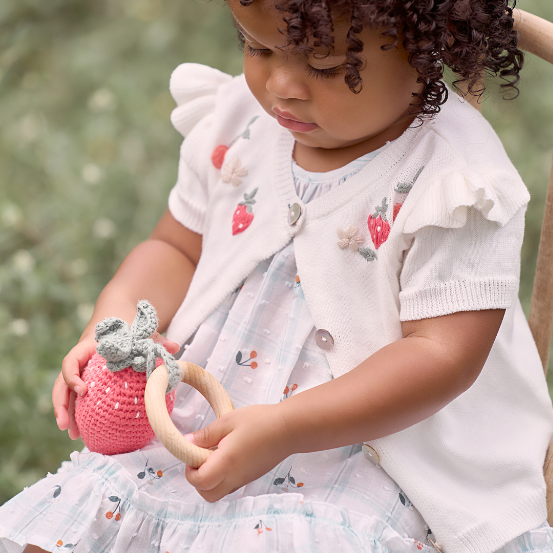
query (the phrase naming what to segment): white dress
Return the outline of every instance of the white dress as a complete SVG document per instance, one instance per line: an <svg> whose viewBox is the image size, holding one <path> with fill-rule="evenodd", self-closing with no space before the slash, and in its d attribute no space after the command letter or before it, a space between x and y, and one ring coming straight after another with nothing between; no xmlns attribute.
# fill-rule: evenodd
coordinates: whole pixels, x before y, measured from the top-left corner
<svg viewBox="0 0 553 553"><path fill-rule="evenodd" d="M110 457L88 452L75 452L55 475L50 475L0 507L0 552L20 553L29 542L49 551L82 552L198 552L337 553L434 551L432 533L413 504L386 472L365 457L360 444L319 452L293 455L265 475L214 504L206 503L185 478L183 465L155 440L140 451ZM203 366L223 384L237 408L253 404L275 403L332 378L324 353L315 345L315 329L297 276L293 241L270 259L262 262L243 284L202 324L181 357ZM208 404L195 390L180 383L172 419L183 434L204 427L215 418ZM371 153L339 170L322 175L308 173L295 166L296 188L304 204L337 186L379 152ZM551 529L545 526L516 539L502 549L502 553L530 551L553 552Z"/></svg>

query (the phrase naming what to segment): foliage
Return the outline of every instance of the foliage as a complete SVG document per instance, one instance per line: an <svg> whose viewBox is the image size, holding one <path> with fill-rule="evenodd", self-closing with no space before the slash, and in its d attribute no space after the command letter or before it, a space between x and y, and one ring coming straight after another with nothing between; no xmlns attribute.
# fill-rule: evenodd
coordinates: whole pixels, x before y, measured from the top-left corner
<svg viewBox="0 0 553 553"><path fill-rule="evenodd" d="M171 70L184 61L204 63L233 74L240 73L241 60L234 29L223 3L168 0L98 0L92 3L75 0L1 0L0 5L0 315L0 355L3 360L0 371L0 504L56 467L83 443L74 443L56 428L49 396L64 354L77 342L97 296L127 252L147 236L165 208L169 191L175 181L180 137L168 122L174 104L167 89ZM553 126L542 123L553 116L553 70L531 56L521 86L521 100L507 103L490 96L483 111L493 123L534 196L528 215L527 239L524 245L522 299L527 307L553 141ZM553 9L550 0L520 0L519 6L553 21Z"/></svg>

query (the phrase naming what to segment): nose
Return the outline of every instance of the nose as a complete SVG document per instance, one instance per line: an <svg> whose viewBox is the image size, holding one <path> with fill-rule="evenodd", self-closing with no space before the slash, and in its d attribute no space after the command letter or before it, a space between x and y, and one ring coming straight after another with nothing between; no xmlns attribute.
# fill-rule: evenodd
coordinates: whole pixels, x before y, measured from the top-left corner
<svg viewBox="0 0 553 553"><path fill-rule="evenodd" d="M266 82L266 88L268 92L281 99L296 99L305 100L309 98L309 90L304 79L305 75L301 68L297 67L292 63L284 63L280 61L272 67Z"/></svg>

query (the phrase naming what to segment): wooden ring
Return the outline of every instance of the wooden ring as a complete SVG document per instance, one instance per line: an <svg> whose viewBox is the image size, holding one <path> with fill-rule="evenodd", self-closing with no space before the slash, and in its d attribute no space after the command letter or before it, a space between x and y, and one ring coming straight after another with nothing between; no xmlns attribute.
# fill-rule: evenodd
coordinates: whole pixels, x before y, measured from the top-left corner
<svg viewBox="0 0 553 553"><path fill-rule="evenodd" d="M165 365L161 365L154 370L148 379L145 390L145 407L150 424L156 435L169 452L189 466L199 468L213 451L196 446L184 438L175 426L168 413L165 400L165 396L168 383L168 373ZM222 385L209 373L197 365L184 361L178 361L181 371L181 381L192 386L197 390L207 399L217 418L230 411L234 410L234 406L229 396Z"/></svg>

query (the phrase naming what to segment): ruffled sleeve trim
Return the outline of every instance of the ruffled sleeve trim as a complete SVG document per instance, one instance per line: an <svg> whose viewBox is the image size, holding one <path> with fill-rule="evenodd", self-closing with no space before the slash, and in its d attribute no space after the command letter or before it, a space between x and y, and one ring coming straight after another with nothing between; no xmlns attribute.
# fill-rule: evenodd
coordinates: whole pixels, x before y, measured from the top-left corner
<svg viewBox="0 0 553 553"><path fill-rule="evenodd" d="M174 126L184 137L204 117L214 111L217 91L220 86L230 81L232 77L213 68L198 64L186 63L176 68L170 79L170 91L178 106L173 111L171 117Z"/></svg>
<svg viewBox="0 0 553 553"><path fill-rule="evenodd" d="M486 219L497 223L502 227L509 222L519 209L527 204L530 198L528 191L519 176L509 172L497 172L492 175L483 175L466 168L462 171L452 172L426 185L417 201L416 205L405 221L404 232L408 234L427 226L436 226L446 228L461 228L466 224L468 207L472 207L480 211ZM423 181L419 184L424 186Z"/></svg>

